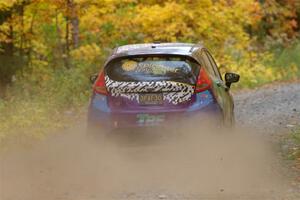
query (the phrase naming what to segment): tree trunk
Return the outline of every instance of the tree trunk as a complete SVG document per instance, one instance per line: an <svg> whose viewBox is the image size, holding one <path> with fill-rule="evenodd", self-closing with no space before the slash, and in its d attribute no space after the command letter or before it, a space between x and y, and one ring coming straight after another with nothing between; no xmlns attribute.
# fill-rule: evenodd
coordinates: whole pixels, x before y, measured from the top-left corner
<svg viewBox="0 0 300 200"><path fill-rule="evenodd" d="M79 21L78 17L72 18L72 22L71 20L72 26L72 36L73 48L77 48L79 43Z"/></svg>
<svg viewBox="0 0 300 200"><path fill-rule="evenodd" d="M70 67L69 64L69 55L70 51L69 34L69 26L70 20L69 21L70 12L70 8L71 0L67 0L66 3L66 16L65 18L66 20L65 40L66 44L65 49L65 55L64 59L65 63L65 65L68 69Z"/></svg>
<svg viewBox="0 0 300 200"><path fill-rule="evenodd" d="M20 50L19 48L20 56L24 57L23 56L23 52L24 54L23 49L25 36L24 38L24 7L23 5L20 9L21 24L21 28L20 41Z"/></svg>
<svg viewBox="0 0 300 200"><path fill-rule="evenodd" d="M77 48L78 47L79 39L79 21L77 11L77 5L72 1L74 0L70 0L71 17L72 33L72 40L73 48Z"/></svg>
<svg viewBox="0 0 300 200"><path fill-rule="evenodd" d="M14 32L13 23L11 19L9 27L8 41L4 43L5 47L4 45L4 54L7 56L13 56L14 52Z"/></svg>

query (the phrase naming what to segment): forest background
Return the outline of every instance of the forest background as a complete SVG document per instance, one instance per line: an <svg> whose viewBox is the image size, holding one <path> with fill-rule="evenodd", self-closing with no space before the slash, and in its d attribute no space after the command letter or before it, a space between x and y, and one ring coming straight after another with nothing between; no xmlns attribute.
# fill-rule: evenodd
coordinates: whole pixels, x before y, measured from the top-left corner
<svg viewBox="0 0 300 200"><path fill-rule="evenodd" d="M300 0L0 0L0 143L11 135L41 137L50 129L54 129L66 126L71 118L77 115L87 103L92 88L88 77L100 70L106 57L111 53L113 48L125 44L151 42L190 42L195 43L202 42L209 48L216 59L222 72L233 71L241 74L241 81L234 88L249 88L276 81L298 80L300 76Z"/></svg>

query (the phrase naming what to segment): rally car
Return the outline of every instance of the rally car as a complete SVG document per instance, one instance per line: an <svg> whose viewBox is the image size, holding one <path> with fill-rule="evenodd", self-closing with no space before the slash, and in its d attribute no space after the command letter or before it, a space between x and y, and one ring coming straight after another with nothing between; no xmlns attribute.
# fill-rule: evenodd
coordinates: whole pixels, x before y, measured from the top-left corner
<svg viewBox="0 0 300 200"><path fill-rule="evenodd" d="M232 97L229 91L231 84L239 81L239 75L234 73L226 73L224 81L214 59L206 48L200 44L178 43L150 43L148 44L137 44L121 46L115 49L97 75L91 76L91 80L93 84L93 90L88 111L88 130L95 130L92 132L109 132L115 129L161 126L165 126L171 122L175 125L182 121L181 119L188 119L192 117L196 120L197 125L204 121L205 116L214 116L210 120L217 125L223 125L232 126L234 123L234 106Z"/></svg>

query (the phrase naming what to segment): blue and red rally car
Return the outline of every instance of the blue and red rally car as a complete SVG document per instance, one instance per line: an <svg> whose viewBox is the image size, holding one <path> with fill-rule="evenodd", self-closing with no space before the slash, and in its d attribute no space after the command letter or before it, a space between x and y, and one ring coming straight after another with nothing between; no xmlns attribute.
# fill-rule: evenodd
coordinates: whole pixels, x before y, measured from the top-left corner
<svg viewBox="0 0 300 200"><path fill-rule="evenodd" d="M88 129L98 132L106 132L114 129L134 127L164 126L170 123L177 124L184 119L193 118L200 123L204 121L205 116L214 116L210 120L217 125L223 124L230 125L234 124L233 100L229 90L231 83L239 81L239 75L232 73L226 73L224 81L213 58L207 49L203 46L199 44L177 43L155 43L151 44L141 44L127 45L116 48L112 54L108 59L99 74L90 78L93 83L93 92L90 103L88 113Z"/></svg>

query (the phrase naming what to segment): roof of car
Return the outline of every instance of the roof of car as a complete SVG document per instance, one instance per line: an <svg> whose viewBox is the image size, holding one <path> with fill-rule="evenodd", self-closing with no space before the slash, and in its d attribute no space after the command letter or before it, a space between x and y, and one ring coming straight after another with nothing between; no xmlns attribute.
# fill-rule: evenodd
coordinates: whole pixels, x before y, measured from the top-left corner
<svg viewBox="0 0 300 200"><path fill-rule="evenodd" d="M191 56L192 52L197 49L204 47L200 44L186 43L145 43L141 44L136 44L126 45L115 48L115 49L112 55L111 54L112 59L118 57L137 55L154 55L163 54L178 55L182 55Z"/></svg>

